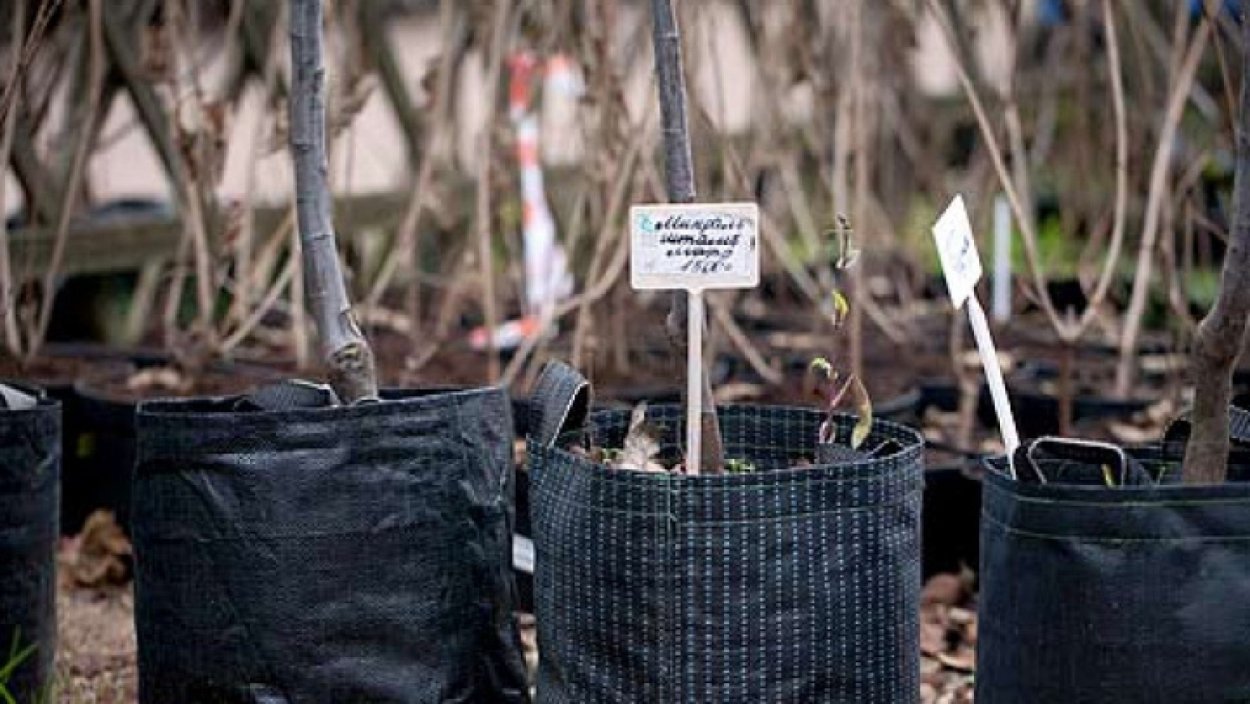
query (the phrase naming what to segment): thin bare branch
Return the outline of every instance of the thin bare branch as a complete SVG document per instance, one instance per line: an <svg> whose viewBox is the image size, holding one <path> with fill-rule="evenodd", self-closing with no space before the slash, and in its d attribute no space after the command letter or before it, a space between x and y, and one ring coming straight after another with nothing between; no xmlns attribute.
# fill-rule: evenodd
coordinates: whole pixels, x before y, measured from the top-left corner
<svg viewBox="0 0 1250 704"><path fill-rule="evenodd" d="M1138 340L1153 278L1153 267L1160 226L1163 201L1167 196L1167 181L1175 139L1189 94L1195 82L1196 72L1210 35L1211 25L1204 16L1193 35L1184 54L1184 59L1174 80L1164 116L1152 167L1141 239L1139 246L1133 286L1119 347L1119 360L1116 377L1115 394L1125 397L1131 389L1136 373L1136 357Z"/></svg>
<svg viewBox="0 0 1250 704"><path fill-rule="evenodd" d="M64 258L66 239L95 133L94 128L81 130L75 150L70 172L64 184L53 250L47 269L44 273L42 297L35 329L27 342L26 357L30 359L39 353L50 322L60 269ZM86 125L94 125L97 118L106 68L102 35L102 0L89 0L90 67L91 75L88 88Z"/></svg>

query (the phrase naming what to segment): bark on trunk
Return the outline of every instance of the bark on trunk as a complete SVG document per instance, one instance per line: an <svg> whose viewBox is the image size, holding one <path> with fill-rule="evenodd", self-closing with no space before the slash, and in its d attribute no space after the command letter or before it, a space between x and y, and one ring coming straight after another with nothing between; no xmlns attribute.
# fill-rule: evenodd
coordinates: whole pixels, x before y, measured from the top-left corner
<svg viewBox="0 0 1250 704"><path fill-rule="evenodd" d="M290 100L290 135L295 177L296 200L307 305L317 325L330 383L341 400L348 404L377 397L377 384L372 351L354 320L337 251L331 211L331 201L327 180L327 169L322 38L323 9L321 0L291 0L290 30L293 79Z"/></svg>
<svg viewBox="0 0 1250 704"><path fill-rule="evenodd" d="M1246 338L1247 320L1250 315L1250 96L1247 91L1247 74L1250 70L1250 17L1242 17L1242 80L1236 142L1236 161L1233 218L1223 268L1221 287L1215 303L1200 325L1195 340L1191 363L1195 391L1191 435L1187 445L1183 470L1184 482L1194 484L1220 483L1226 478L1229 447L1228 407L1232 394L1231 381L1232 371Z"/></svg>

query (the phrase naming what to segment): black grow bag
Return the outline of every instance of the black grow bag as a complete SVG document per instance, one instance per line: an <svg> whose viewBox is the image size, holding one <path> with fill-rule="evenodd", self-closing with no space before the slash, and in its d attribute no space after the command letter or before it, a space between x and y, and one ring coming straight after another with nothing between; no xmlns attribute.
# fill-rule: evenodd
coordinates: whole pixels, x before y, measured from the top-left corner
<svg viewBox="0 0 1250 704"><path fill-rule="evenodd" d="M918 602L920 583L921 437L905 427L877 421L865 447L882 447L884 456L793 469L801 457L812 458L822 413L797 409L733 406L719 409L727 457L754 462L755 473L695 476L610 469L560 447L577 434L588 405L588 391L575 372L556 362L543 373L534 400L540 417L531 421L530 459L532 520L536 553L535 590L540 655L536 701L585 704L593 702L731 703L786 702L905 702L918 697ZM589 431L600 447L620 447L630 413L604 410L590 415ZM656 405L647 414L663 430L664 454L674 457L682 430L682 407ZM842 432L854 421L845 417Z"/></svg>
<svg viewBox="0 0 1250 704"><path fill-rule="evenodd" d="M1166 442L1156 447L1128 450L1127 486L1106 487L1101 460L1051 463L1048 484L1010 480L1001 460L991 463L984 480L976 701L990 704L1040 702L1166 702L1170 704L1250 701L1250 454L1242 447L1231 453L1229 483L1209 486L1179 485L1181 443ZM1250 443L1250 416L1239 410L1234 416L1234 436Z"/></svg>
<svg viewBox="0 0 1250 704"><path fill-rule="evenodd" d="M60 405L37 392L20 404L3 403L0 413L0 690L10 697L0 696L0 701L42 702L52 686L56 636L56 547L59 531Z"/></svg>
<svg viewBox="0 0 1250 704"><path fill-rule="evenodd" d="M344 407L234 412L240 399L153 402L140 405L133 522L136 557L136 605L141 701L147 704L201 702L294 703L355 702L522 702L528 699L523 659L514 620L511 568L512 421L508 396L500 389L443 393L394 392L385 402Z"/></svg>

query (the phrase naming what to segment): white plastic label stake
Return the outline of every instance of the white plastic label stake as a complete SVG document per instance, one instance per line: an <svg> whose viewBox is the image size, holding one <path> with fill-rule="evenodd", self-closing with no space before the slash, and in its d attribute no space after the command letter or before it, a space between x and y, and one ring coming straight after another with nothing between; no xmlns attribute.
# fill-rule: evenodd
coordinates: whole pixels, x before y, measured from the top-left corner
<svg viewBox="0 0 1250 704"><path fill-rule="evenodd" d="M702 374L703 358L702 341L705 316L703 291L710 289L751 288L759 284L758 206L753 203L697 203L693 204L648 205L632 206L629 214L631 243L631 286L638 290L688 290L687 431L686 472L698 475L701 460Z"/></svg>
<svg viewBox="0 0 1250 704"><path fill-rule="evenodd" d="M1013 454L1020 443L996 351L984 311L975 295L975 287L982 274L981 264L962 197L957 195L932 228L953 305L958 310L967 301L969 318L1002 435L1012 477L1015 477Z"/></svg>

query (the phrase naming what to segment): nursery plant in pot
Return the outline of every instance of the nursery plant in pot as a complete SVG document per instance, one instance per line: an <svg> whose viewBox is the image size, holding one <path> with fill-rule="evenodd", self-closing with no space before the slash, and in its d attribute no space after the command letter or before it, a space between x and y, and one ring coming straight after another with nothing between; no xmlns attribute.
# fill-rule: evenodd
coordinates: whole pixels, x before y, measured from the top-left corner
<svg viewBox="0 0 1250 704"><path fill-rule="evenodd" d="M529 699L520 644L512 616L511 538L512 426L508 395L498 388L452 392L377 392L371 351L353 319L338 259L325 177L326 165L320 0L292 0L289 11L292 67L290 136L296 175L298 217L310 311L315 315L330 386L287 382L245 396L141 403L137 419L138 441L133 521L140 698L144 702L522 702Z"/></svg>
<svg viewBox="0 0 1250 704"><path fill-rule="evenodd" d="M58 533L60 461L60 403L46 398L40 390L0 385L0 508L0 627L0 701L40 702L53 700L53 663L56 646L56 550Z"/></svg>
<svg viewBox="0 0 1250 704"><path fill-rule="evenodd" d="M799 408L728 406L700 413L701 298L690 295L687 404L591 412L590 384L561 361L547 364L531 399L529 457L531 517L535 549L535 601L540 653L535 697L542 702L894 702L915 699L919 690L918 607L920 583L919 523L922 488L922 439L914 431L883 421ZM678 35L669 2L653 2L657 64L664 118L670 201L692 202L694 190L685 122ZM639 238L658 237L651 220L634 230L634 281L657 274L638 258ZM740 210L724 205L673 209L694 221ZM829 380L830 402L858 386ZM733 252L717 250L715 260L740 262ZM725 221L751 229L730 214ZM678 215L664 222L679 228Z"/></svg>
<svg viewBox="0 0 1250 704"><path fill-rule="evenodd" d="M1250 312L1250 99L1246 85L1250 64L1250 23L1242 16L1242 82L1236 142L1235 204L1220 294L1195 339L1192 368L1196 390L1193 411L1169 427L1162 443L1142 448L1124 448L1073 440L1042 438L1014 454L1014 479L1005 460L991 462L984 481L976 700L992 702L1104 701L1230 702L1250 699L1246 636L1250 631L1250 413L1229 406L1231 373L1243 341Z"/></svg>
<svg viewBox="0 0 1250 704"><path fill-rule="evenodd" d="M682 461L683 409L675 405L588 414L589 386L573 369L553 361L535 389L529 453L535 556L535 593L540 649L536 700L544 702L648 701L679 702L894 702L914 699L919 686L917 617L920 580L921 438L912 430L880 420L867 425L852 417L796 408L728 406L718 409L727 460L722 475L692 474L667 468ZM851 436L867 429L858 450L851 447Z"/></svg>

